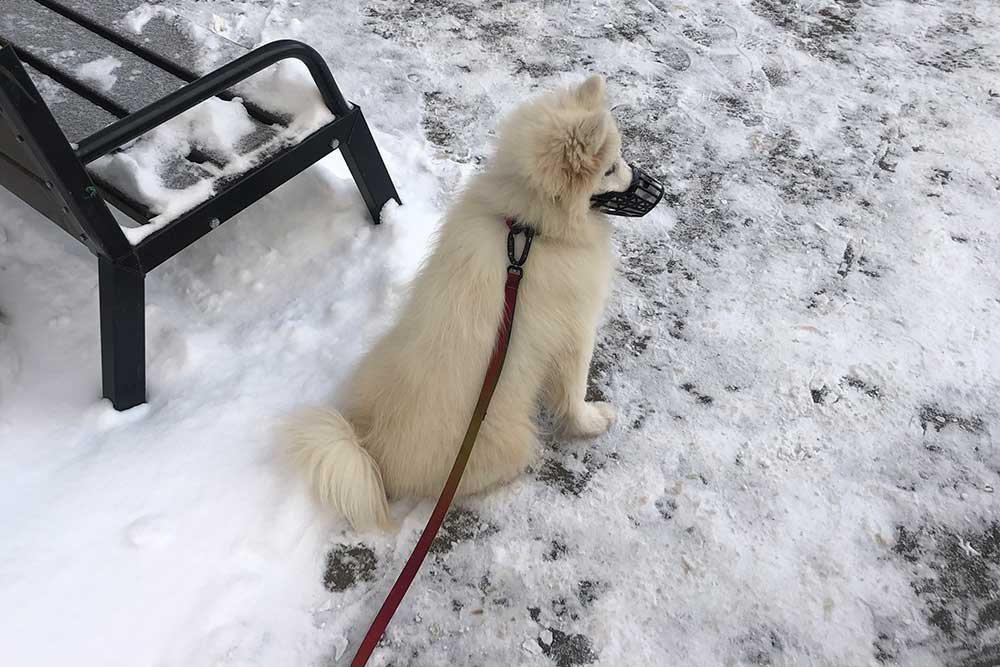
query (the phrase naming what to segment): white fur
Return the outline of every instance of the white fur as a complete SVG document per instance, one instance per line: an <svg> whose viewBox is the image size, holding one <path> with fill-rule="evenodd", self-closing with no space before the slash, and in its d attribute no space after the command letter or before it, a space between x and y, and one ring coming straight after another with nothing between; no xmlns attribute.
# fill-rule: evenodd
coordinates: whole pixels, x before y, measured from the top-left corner
<svg viewBox="0 0 1000 667"><path fill-rule="evenodd" d="M603 80L593 76L578 87L545 95L515 110L503 124L496 154L486 170L474 177L449 210L432 253L414 281L397 323L363 358L350 381L342 414L327 410L308 411L289 421L282 440L322 501L341 512L355 528L389 527L387 496L437 496L451 468L479 394L501 318L507 265L505 216L535 227L536 235L522 280L506 363L459 489L459 495L476 493L508 481L520 474L537 456L536 407L540 397L569 437L593 437L610 428L616 412L609 404L584 401L597 323L608 292L612 268L608 220L590 208L589 199L596 192L626 188L631 175L620 155L620 138L605 98Z"/></svg>
<svg viewBox="0 0 1000 667"><path fill-rule="evenodd" d="M360 444L352 427L341 414L333 410L314 408L301 411L285 423L283 434L292 461L307 474L309 484L321 502L339 510L356 529L381 528L387 530L394 528L389 518L386 497L380 471L376 463Z"/></svg>

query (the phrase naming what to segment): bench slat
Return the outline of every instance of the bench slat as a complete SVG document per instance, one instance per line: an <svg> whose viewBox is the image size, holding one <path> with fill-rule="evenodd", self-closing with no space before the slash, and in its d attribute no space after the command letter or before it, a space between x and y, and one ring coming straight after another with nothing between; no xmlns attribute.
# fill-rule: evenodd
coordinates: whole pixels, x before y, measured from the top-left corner
<svg viewBox="0 0 1000 667"><path fill-rule="evenodd" d="M208 73L215 68L246 53L249 47L231 41L193 23L183 15L177 14L169 8L142 0L45 0L47 4L58 4L133 42L139 43L147 50L153 52L169 62L165 69L174 73L180 79L189 80ZM148 17L139 34L128 28L124 17L137 9Z"/></svg>
<svg viewBox="0 0 1000 667"><path fill-rule="evenodd" d="M189 55L197 50L187 37L175 30L171 35L166 52L175 51L172 57L163 55L158 49L148 47L149 37L139 35L147 32L148 22L158 15L158 8L142 5L137 9L133 0L104 2L89 0L82 4L68 0L34 0L39 4L117 45L152 63L161 69L187 82L195 80L199 75L193 70L178 63L185 53ZM134 10L143 15L140 33L126 26L130 23L138 27L138 16L131 23L128 16Z"/></svg>
<svg viewBox="0 0 1000 667"><path fill-rule="evenodd" d="M12 44L20 51L32 55L68 78L85 81L98 92L106 96L129 112L135 111L181 87L185 82L160 69L32 0L4 0L5 9L0 18L0 38Z"/></svg>
<svg viewBox="0 0 1000 667"><path fill-rule="evenodd" d="M183 59L195 69L205 69L194 66L201 48L191 40L194 34L211 39L213 55L225 57L245 55L244 48L230 43L220 50L215 42L226 43L215 35L201 35L198 28L169 12L151 6L154 16L143 26L141 35L130 33L121 18L139 4L131 0L58 0L51 3L56 12L35 0L1 0L15 12L0 14L0 39L12 43L23 57L27 55L54 76L55 80L30 67L26 67L70 142L80 144L118 119L105 110L114 105L119 115L137 110L183 86L185 82L130 51L74 22L73 17L97 24L100 32L122 33L121 41L141 44L137 51L153 51L159 54L158 61ZM214 157L194 143L188 161L181 157L157 169L166 187L181 190L192 182L192 175L205 176L195 164ZM137 195L126 188L118 189L105 179L96 177L109 200L130 217L142 224L148 222L152 203L133 198ZM82 66L108 58L121 64L112 71L114 78L107 78L106 85L88 100L65 86L80 89L75 79L86 78ZM279 119L246 104L256 128L245 140L243 151L250 152L268 142L277 132L273 124ZM101 88L98 81L86 85ZM102 103L102 97L112 104Z"/></svg>
<svg viewBox="0 0 1000 667"><path fill-rule="evenodd" d="M77 143L116 121L116 117L70 91L32 67L26 65L25 68L68 140L73 143Z"/></svg>
<svg viewBox="0 0 1000 667"><path fill-rule="evenodd" d="M162 6L155 7L132 0L34 0L74 23L83 25L89 30L185 82L192 82L216 68L245 54L248 49L197 25L186 18ZM287 124L287 118L245 100L244 104L252 117L264 125ZM220 98L228 101L235 96L231 90L217 94ZM135 12L142 17L129 17Z"/></svg>

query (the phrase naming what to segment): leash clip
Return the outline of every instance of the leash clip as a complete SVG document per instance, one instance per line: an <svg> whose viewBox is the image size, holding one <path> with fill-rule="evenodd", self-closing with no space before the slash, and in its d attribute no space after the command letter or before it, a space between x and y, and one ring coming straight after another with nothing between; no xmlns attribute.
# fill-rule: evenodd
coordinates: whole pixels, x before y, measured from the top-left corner
<svg viewBox="0 0 1000 667"><path fill-rule="evenodd" d="M518 274L523 274L523 266L528 256L534 234L534 230L530 227L520 224L514 224L509 227L509 231L507 239L507 252L510 265L507 270L516 269ZM519 256L516 253L516 247L515 238L522 233L525 236L524 245Z"/></svg>

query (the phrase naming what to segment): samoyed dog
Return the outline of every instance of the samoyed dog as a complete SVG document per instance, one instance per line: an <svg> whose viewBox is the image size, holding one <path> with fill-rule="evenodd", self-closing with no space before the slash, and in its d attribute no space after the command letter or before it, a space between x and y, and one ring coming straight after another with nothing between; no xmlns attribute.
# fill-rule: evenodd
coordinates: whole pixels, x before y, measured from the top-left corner
<svg viewBox="0 0 1000 667"><path fill-rule="evenodd" d="M513 479L535 460L539 447L536 422L539 399L553 415L566 438L589 438L604 433L616 419L614 406L584 400L597 325L609 290L613 266L608 218L591 206L594 194L627 190L633 170L621 157L619 131L609 109L603 78L595 76L574 87L545 94L514 110L501 125L497 149L486 169L471 179L446 214L432 252L413 281L397 322L364 356L349 382L341 409L310 409L291 417L281 431L282 444L322 502L340 512L356 530L393 528L386 499L401 496L436 497L449 474L480 393L502 316L508 261L506 219L512 218L536 231L521 284L507 359L457 494L475 494Z"/></svg>

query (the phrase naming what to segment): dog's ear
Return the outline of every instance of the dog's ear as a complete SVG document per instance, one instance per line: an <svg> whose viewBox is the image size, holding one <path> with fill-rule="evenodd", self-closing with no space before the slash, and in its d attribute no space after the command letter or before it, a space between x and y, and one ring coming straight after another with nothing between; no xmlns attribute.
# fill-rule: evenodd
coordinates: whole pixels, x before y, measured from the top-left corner
<svg viewBox="0 0 1000 667"><path fill-rule="evenodd" d="M581 105L588 109L597 109L607 107L607 102L604 79L599 75L592 75L587 79L576 89L575 94Z"/></svg>
<svg viewBox="0 0 1000 667"><path fill-rule="evenodd" d="M578 113L552 119L546 131L547 136L539 143L540 155L536 156L536 177L547 194L556 198L574 197L589 189L607 157L609 150L609 134L612 128L612 122L608 112L603 110Z"/></svg>

